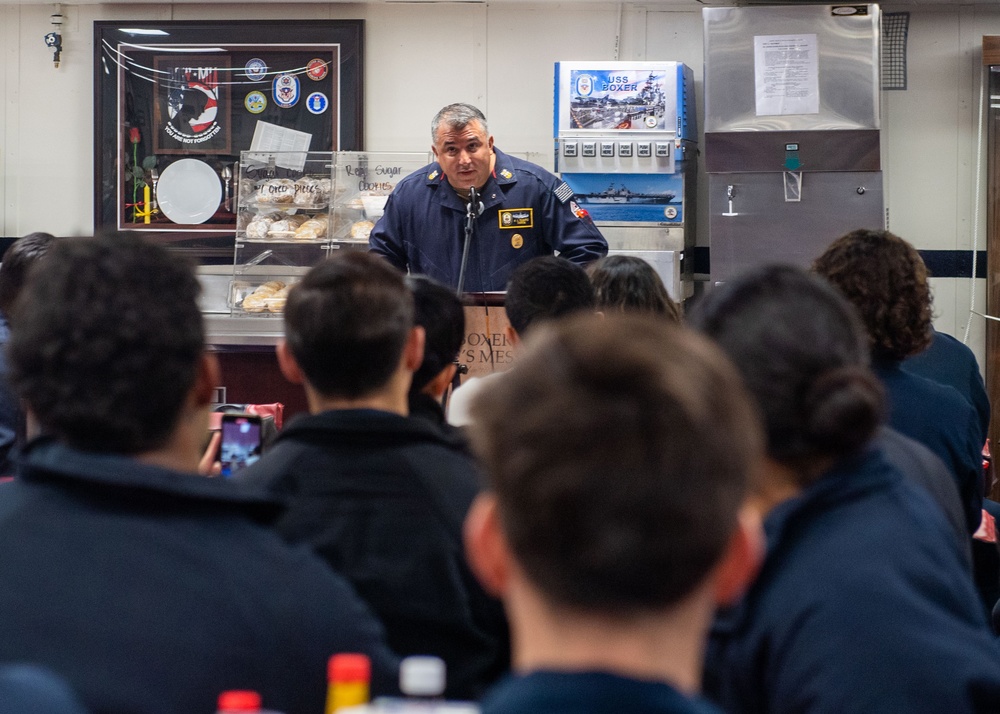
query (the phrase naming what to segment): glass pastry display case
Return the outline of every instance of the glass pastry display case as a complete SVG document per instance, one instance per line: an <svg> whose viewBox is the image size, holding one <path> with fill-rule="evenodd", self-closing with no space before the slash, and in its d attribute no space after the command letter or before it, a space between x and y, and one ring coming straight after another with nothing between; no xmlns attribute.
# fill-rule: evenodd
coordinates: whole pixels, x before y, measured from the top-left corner
<svg viewBox="0 0 1000 714"><path fill-rule="evenodd" d="M367 245L369 235L375 223L382 216L389 195L400 180L431 162L433 157L428 153L408 152L377 152L341 151L336 153L334 169L334 203L331 213L331 230L333 238L338 241L351 244L361 243Z"/></svg>
<svg viewBox="0 0 1000 714"><path fill-rule="evenodd" d="M333 191L334 152L244 152L240 156L237 187L236 230L234 246L233 275L229 297L231 316L276 316L282 313L289 288L311 266L326 258L333 248L330 233L330 210Z"/></svg>
<svg viewBox="0 0 1000 714"><path fill-rule="evenodd" d="M390 193L401 179L428 163L431 157L424 153L350 152L271 152L245 151L241 153L237 174L236 225L232 280L229 291L228 308L232 317L274 317L282 315L289 288L311 267L338 250L367 249L369 233L383 212Z"/></svg>

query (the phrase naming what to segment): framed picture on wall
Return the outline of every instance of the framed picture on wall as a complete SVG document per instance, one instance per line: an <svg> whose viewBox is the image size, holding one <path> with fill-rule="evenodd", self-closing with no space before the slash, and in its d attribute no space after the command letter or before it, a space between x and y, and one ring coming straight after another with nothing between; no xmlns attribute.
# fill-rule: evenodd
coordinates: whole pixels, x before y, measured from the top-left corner
<svg viewBox="0 0 1000 714"><path fill-rule="evenodd" d="M208 262L232 260L236 224L235 205L241 151L249 150L254 137L293 135L303 140L308 151L363 151L363 20L256 21L95 21L95 230L136 230Z"/></svg>
<svg viewBox="0 0 1000 714"><path fill-rule="evenodd" d="M187 56L165 55L154 57L154 118L152 128L153 154L231 154L231 138L230 73L229 56L206 55Z"/></svg>

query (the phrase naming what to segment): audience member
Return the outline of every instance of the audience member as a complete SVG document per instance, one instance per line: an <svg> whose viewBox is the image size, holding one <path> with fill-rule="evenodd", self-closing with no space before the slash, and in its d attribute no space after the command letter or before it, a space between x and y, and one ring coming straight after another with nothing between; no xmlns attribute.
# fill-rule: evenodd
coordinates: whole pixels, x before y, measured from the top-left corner
<svg viewBox="0 0 1000 714"><path fill-rule="evenodd" d="M348 584L305 548L291 548L260 523L274 517L278 507L270 496L195 474L208 428L208 404L219 377L217 361L205 350L202 318L197 301L200 286L190 266L166 250L125 233L59 241L31 273L13 314L9 354L12 383L46 435L26 445L15 480L0 486L0 536L9 547L0 550L0 661L38 662L67 679L92 711L154 714L213 711L220 690L255 689L272 708L291 714L313 714L323 708L327 657L339 651L362 651L372 657L377 689L391 692L397 661L385 645L383 629Z"/></svg>
<svg viewBox="0 0 1000 714"><path fill-rule="evenodd" d="M285 311L285 338L278 346L278 360L285 377L304 386L310 414L287 425L269 452L237 477L245 483L262 486L288 499L288 508L276 527L289 541L309 543L334 569L345 574L384 622L391 647L401 655L430 654L443 658L447 666L447 695L454 698L476 697L509 666L507 627L499 602L483 591L468 568L462 545L462 522L479 488L476 466L464 449L431 424L407 417L407 397L413 374L423 359L424 330L413 325L413 298L400 272L377 256L350 251L312 268L289 293Z"/></svg>
<svg viewBox="0 0 1000 714"><path fill-rule="evenodd" d="M874 371L886 389L888 405L888 423L895 429L927 446L950 467L957 481L965 510L967 531L973 534L981 523L984 486L981 452L986 439L975 410L956 390L902 369L903 361L926 349L931 341L931 296L924 264L918 253L909 243L887 231L856 230L834 241L814 263L813 269L836 287L856 308L867 330Z"/></svg>
<svg viewBox="0 0 1000 714"><path fill-rule="evenodd" d="M466 524L467 548L481 580L504 599L511 622L515 674L499 685L483 701L483 713L583 712L715 712L697 697L704 641L715 605L736 598L755 571L762 546L759 520L745 504L749 477L763 449L758 420L737 374L715 347L696 334L644 316L617 316L604 320L590 314L542 328L530 338L517 368L497 378L474 401L473 441L487 468L490 490L479 497Z"/></svg>
<svg viewBox="0 0 1000 714"><path fill-rule="evenodd" d="M634 256L612 255L601 259L590 265L587 270L594 288L597 309L605 311L633 311L649 313L676 322L681 322L680 308L670 296L661 278L647 261Z"/></svg>
<svg viewBox="0 0 1000 714"><path fill-rule="evenodd" d="M14 452L16 446L23 445L26 433L25 416L18 398L9 385L7 361L4 348L9 339L9 317L24 284L29 268L40 258L46 254L56 238L48 233L35 232L18 239L4 252L0 266L0 476L8 476L14 473Z"/></svg>
<svg viewBox="0 0 1000 714"><path fill-rule="evenodd" d="M447 422L442 404L445 394L451 385L458 368L457 358L465 335L465 317L462 303L453 290L428 277L420 275L410 275L406 280L414 299L414 320L416 325L424 329L425 341L423 361L414 374L408 397L409 413L411 417L427 420L447 433L463 439L455 428Z"/></svg>
<svg viewBox="0 0 1000 714"><path fill-rule="evenodd" d="M974 354L970 348L952 336L936 330L931 326L931 343L927 349L902 361L902 367L905 371L925 377L937 383L953 387L975 408L983 435L988 433L991 416L991 406L979 365Z"/></svg>
<svg viewBox="0 0 1000 714"><path fill-rule="evenodd" d="M765 519L768 547L761 573L740 604L716 618L707 659L706 688L728 712L813 713L856 712L947 714L1000 711L1000 649L986 625L968 570L942 513L926 492L908 481L870 441L878 426L883 402L881 385L868 368L868 341L849 303L824 281L795 267L762 267L713 290L687 312L688 322L716 340L737 366L764 416L769 446L756 501Z"/></svg>
<svg viewBox="0 0 1000 714"><path fill-rule="evenodd" d="M568 260L553 256L541 256L528 261L515 270L508 284L505 300L505 309L510 324L505 330L508 341L516 352L519 344L530 328L548 321L569 316L580 311L593 311L595 306L594 289L584 269ZM482 378L470 377L451 395L448 406L448 422L456 426L467 426L471 420L470 405L474 397L485 384L496 375L488 375Z"/></svg>

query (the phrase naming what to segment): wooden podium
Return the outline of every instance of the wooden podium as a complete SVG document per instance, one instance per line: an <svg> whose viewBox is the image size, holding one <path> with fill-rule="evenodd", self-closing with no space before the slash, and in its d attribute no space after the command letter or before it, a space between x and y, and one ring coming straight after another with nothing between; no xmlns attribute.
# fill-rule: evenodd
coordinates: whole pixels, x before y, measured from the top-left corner
<svg viewBox="0 0 1000 714"><path fill-rule="evenodd" d="M469 371L462 379L472 376L482 376L508 369L513 359L513 346L507 338L506 329L510 324L504 308L505 293L499 292L490 293L466 293L463 299L466 320L465 335L458 359L459 363L467 366Z"/></svg>

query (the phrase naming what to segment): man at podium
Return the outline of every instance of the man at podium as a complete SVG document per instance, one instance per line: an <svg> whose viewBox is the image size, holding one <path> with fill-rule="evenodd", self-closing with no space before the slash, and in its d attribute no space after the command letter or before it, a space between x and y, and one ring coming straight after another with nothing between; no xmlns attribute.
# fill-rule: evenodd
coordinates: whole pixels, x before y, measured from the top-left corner
<svg viewBox="0 0 1000 714"><path fill-rule="evenodd" d="M503 291L513 269L534 257L556 253L580 265L589 263L607 254L607 243L586 212L577 203L569 186L542 167L507 155L495 147L482 111L468 104L450 104L439 111L432 123L432 149L436 161L401 180L387 201L384 215L370 233L369 248L403 270L426 275L446 284L472 292ZM463 286L458 286L468 223L473 225Z"/></svg>

